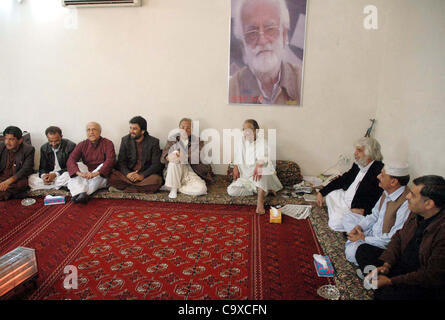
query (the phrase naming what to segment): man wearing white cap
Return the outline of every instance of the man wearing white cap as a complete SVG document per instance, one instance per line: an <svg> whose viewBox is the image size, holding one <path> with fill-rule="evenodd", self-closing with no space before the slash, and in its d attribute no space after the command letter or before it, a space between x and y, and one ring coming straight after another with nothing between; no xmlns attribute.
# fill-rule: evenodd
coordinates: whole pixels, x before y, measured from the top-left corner
<svg viewBox="0 0 445 320"><path fill-rule="evenodd" d="M345 228L348 232L348 240L345 246L345 252L347 260L359 265L362 270L368 265L375 265L375 262L387 246L393 236L398 230L402 228L409 215L408 202L406 197L410 190L407 186L410 178L408 165L399 163L391 163L385 165L381 172L377 177L379 181L379 185L384 191L382 195L372 210L372 214L365 217L361 216L356 216L352 213L345 216L344 221ZM354 227L353 223L358 221Z"/></svg>

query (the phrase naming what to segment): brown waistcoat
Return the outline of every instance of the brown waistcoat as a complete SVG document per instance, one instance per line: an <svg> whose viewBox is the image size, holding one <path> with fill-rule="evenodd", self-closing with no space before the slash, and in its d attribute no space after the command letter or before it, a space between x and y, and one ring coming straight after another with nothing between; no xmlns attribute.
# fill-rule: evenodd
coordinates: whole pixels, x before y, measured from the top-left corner
<svg viewBox="0 0 445 320"><path fill-rule="evenodd" d="M406 196L410 191L410 190L406 185L404 192L398 197L396 201L388 201L385 214L384 219L382 230L382 233L389 233L394 225L396 220L396 214L398 210L406 200ZM385 191L384 193L383 191L381 198L379 209L380 210L383 204L386 197Z"/></svg>

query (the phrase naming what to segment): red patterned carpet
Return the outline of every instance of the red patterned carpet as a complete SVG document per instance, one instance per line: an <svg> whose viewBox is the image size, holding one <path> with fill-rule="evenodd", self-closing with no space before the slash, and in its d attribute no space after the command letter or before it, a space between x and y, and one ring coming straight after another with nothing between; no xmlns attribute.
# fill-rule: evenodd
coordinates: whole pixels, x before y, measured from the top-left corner
<svg viewBox="0 0 445 320"><path fill-rule="evenodd" d="M21 205L21 200L11 200L9 201L0 201L0 254L4 253L4 248L29 226L34 224L38 224L39 219L45 219L44 217L48 215L48 213L51 209L51 207L44 207L42 200L31 206L26 207Z"/></svg>
<svg viewBox="0 0 445 320"><path fill-rule="evenodd" d="M0 255L5 253L20 245L35 248L40 272L36 290L22 296L28 299L260 299L319 299L316 291L319 286L329 283L327 279L317 277L312 261L312 253L322 253L309 220L299 220L283 217L283 224L270 224L266 215L259 217L255 215L255 207L250 206L193 204L150 202L134 200L112 200L94 199L87 205L43 206L40 198L37 204L25 209L18 203L10 201L0 220ZM78 268L79 288L67 290L63 287L64 269L68 264Z"/></svg>

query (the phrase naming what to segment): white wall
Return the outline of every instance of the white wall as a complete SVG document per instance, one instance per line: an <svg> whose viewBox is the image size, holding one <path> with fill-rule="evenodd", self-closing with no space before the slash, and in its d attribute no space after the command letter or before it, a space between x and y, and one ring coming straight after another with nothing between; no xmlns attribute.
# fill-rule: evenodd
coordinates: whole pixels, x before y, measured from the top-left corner
<svg viewBox="0 0 445 320"><path fill-rule="evenodd" d="M445 97L439 90L443 76L443 61L436 49L444 49L443 1L378 0L373 2L379 9L379 31L370 31L363 28L363 9L370 1L354 0L309 0L302 107L276 106L235 106L227 104L230 0L149 0L141 8L95 8L78 10L77 29L68 29L64 26L67 14L60 6L60 0L25 0L20 4L13 0L0 0L0 107L0 128L13 124L31 132L34 145L38 146L45 141L43 130L51 124L60 125L65 136L77 142L84 139L84 125L94 119L103 125L103 136L113 139L117 150L122 137L127 131L129 117L139 114L148 119L150 133L165 143L168 130L174 128L180 118L186 116L200 121L200 128L239 128L245 118L256 118L264 128L277 128L278 159L294 160L300 164L304 174L317 174L335 163L340 153L352 154L352 142L365 133L370 118L378 117L377 136L381 140L384 152L389 152L394 118L400 118L396 113L400 100L407 108L420 111L414 118L428 121L418 121L416 139L410 139L399 131L396 139L410 141L399 146L407 155L428 150L423 138L433 134L440 136L439 145L444 146L440 126L444 122L426 112L428 106L442 107ZM421 172L424 160L434 172L442 169L435 159L443 158L444 152L440 147L433 155L426 153L415 161L416 172ZM404 11L410 14L409 34L404 32ZM411 72L404 69L406 62L412 67L413 80L407 80ZM411 92L420 81L423 91ZM429 47L427 52L417 48L417 44ZM399 127L404 128L411 118L407 117ZM437 120L437 126L429 126L428 120ZM391 116L383 111L391 106L393 111ZM429 3L435 3L435 10L428 9ZM224 166L217 166L217 172L224 172ZM392 34L398 37L398 41L391 41ZM434 13L436 19L430 20L429 15ZM421 17L417 17L416 9L420 9ZM400 84L402 80L408 82L406 87ZM426 35L422 30L435 31Z"/></svg>
<svg viewBox="0 0 445 320"><path fill-rule="evenodd" d="M445 177L445 136L444 132L445 122L445 61L444 57L445 47L445 2L441 0L420 1L392 0L390 11L400 18L396 19L386 16L383 27L385 31L381 47L381 56L382 62L379 80L377 117L380 121L377 126L376 136L382 143L382 151L387 159L407 160L411 166L411 173L413 177L426 174L439 174Z"/></svg>

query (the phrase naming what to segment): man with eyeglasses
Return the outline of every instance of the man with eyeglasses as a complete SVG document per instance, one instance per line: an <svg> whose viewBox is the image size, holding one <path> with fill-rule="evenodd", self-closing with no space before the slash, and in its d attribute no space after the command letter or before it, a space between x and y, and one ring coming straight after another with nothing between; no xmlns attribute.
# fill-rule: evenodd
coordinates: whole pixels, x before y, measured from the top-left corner
<svg viewBox="0 0 445 320"><path fill-rule="evenodd" d="M86 131L87 139L79 143L70 154L67 163L67 169L70 176L68 183L68 188L72 196L72 202L86 204L93 193L99 189L108 187L108 179L115 164L115 152L113 142L101 136L102 129L99 123L95 122L89 122L86 127Z"/></svg>
<svg viewBox="0 0 445 320"><path fill-rule="evenodd" d="M247 65L239 70L231 77L229 87L229 103L263 104L283 104L300 105L301 71L300 67L283 60L288 42L288 33L290 25L289 11L284 0L239 0L234 11L234 34L242 43L244 60Z"/></svg>
<svg viewBox="0 0 445 320"><path fill-rule="evenodd" d="M204 146L204 142L199 140L199 137L192 135L192 120L188 118L182 118L179 123L179 130L170 136L162 152L160 162L166 166L164 173L165 177L165 184L160 190L170 190L168 197L172 199L177 198L177 192L192 196L198 196L207 194L207 184L213 183L213 173L211 165L203 163L200 158L200 152Z"/></svg>
<svg viewBox="0 0 445 320"><path fill-rule="evenodd" d="M375 300L445 299L445 178L435 175L428 175L413 180L413 185L410 192L406 196L411 213L402 229L396 233L379 259L382 265L368 275L367 280L372 282L377 289L375 293Z"/></svg>

